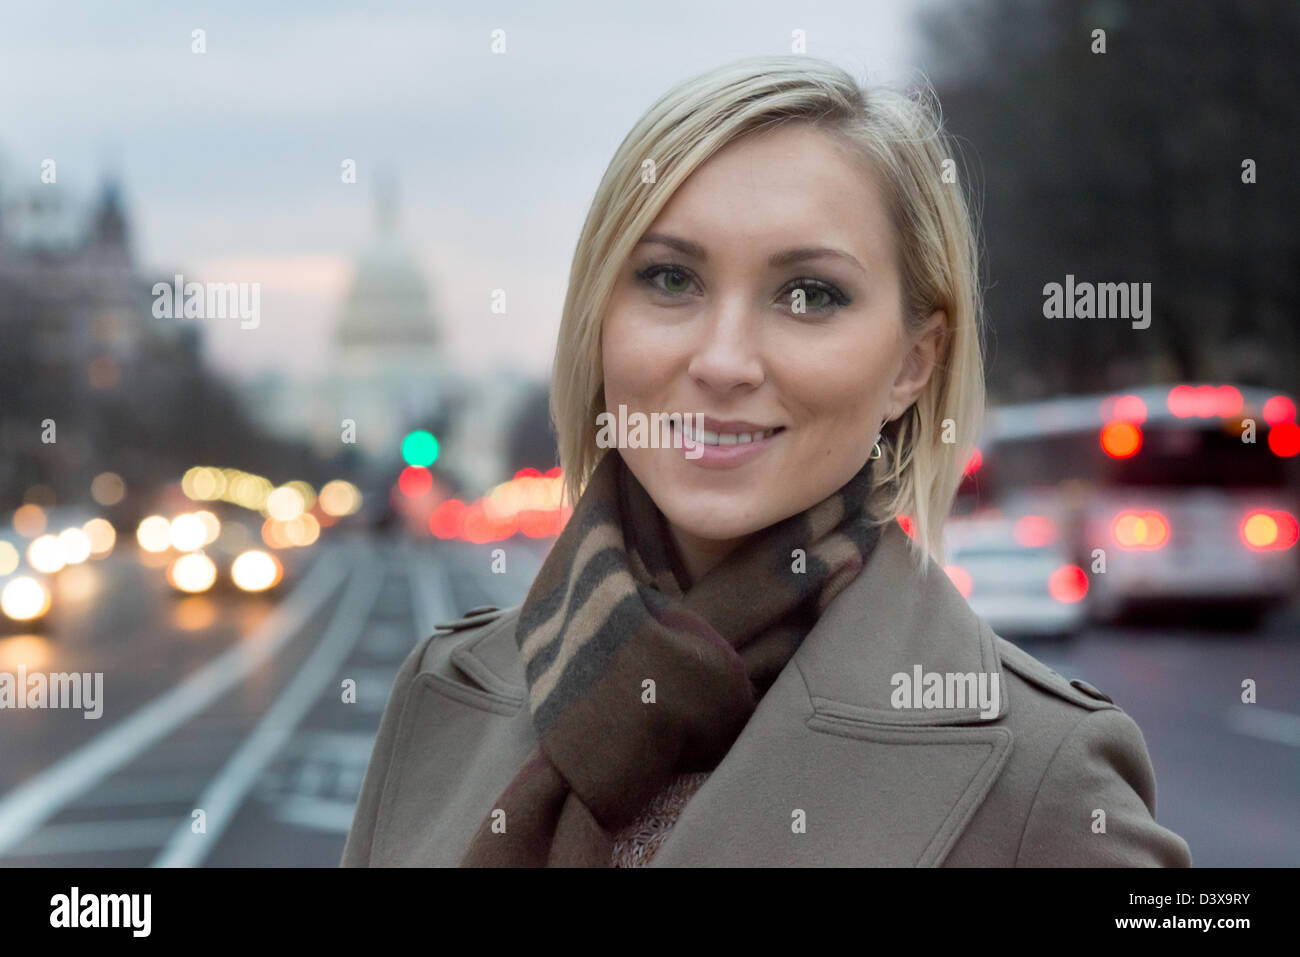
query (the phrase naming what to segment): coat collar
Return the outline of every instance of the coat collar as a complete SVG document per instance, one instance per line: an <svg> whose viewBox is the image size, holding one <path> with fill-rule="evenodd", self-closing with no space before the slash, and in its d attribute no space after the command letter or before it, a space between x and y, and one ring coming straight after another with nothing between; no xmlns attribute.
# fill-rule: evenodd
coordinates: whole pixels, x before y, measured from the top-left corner
<svg viewBox="0 0 1300 957"><path fill-rule="evenodd" d="M872 723L905 727L972 724L1004 717L1008 708L1004 676L991 629L974 614L938 564L929 559L928 574L922 579L905 534L895 523L889 523L862 571L830 604L803 641L786 670L796 669L806 686L810 704L816 711L831 711ZM494 627L452 651L452 662L488 690L508 698L527 699L524 669L516 645L514 627ZM995 715L987 716L978 705L948 709L896 708L893 702L898 674L914 679L919 668L921 674L984 674L990 688L996 678L1000 701ZM501 614L514 624L516 608Z"/></svg>
<svg viewBox="0 0 1300 957"><path fill-rule="evenodd" d="M730 751L686 806L651 866L683 866L706 860L723 865L828 865L932 866L941 864L1000 774L1011 750L1006 683L992 630L975 615L935 561L922 578L903 530L890 522L861 572L830 604L762 700ZM897 674L912 676L919 672L982 675L999 689L997 713L985 716L978 705L962 708L896 708L891 700ZM524 675L512 625L492 628L453 651L452 662L491 691L523 703L527 697Z"/></svg>
<svg viewBox="0 0 1300 957"><path fill-rule="evenodd" d="M822 614L792 660L805 681L812 706L819 712L832 711L875 724L902 726L962 725L996 720L1007 713L1006 686L992 631L975 615L942 568L930 559L925 577L910 551L909 538L895 522L886 526L864 569ZM975 701L965 708L936 709L895 707L897 675L907 675L909 690L930 674L975 675L989 689L998 688L996 711L983 714Z"/></svg>

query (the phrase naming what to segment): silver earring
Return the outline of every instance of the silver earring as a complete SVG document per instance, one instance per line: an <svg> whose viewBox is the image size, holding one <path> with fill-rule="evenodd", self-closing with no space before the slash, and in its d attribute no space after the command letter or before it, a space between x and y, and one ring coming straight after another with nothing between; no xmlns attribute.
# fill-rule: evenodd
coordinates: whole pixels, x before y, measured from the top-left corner
<svg viewBox="0 0 1300 957"><path fill-rule="evenodd" d="M878 459L882 456L882 449L879 441L880 437L880 433L879 432L870 454L868 455L871 460Z"/></svg>

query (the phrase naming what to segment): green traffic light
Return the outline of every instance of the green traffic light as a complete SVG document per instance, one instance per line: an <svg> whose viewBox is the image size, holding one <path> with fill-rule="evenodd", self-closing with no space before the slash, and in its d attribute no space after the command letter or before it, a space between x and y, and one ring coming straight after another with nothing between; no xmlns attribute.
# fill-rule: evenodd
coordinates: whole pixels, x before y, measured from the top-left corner
<svg viewBox="0 0 1300 957"><path fill-rule="evenodd" d="M411 466L428 467L436 460L439 454L439 444L436 438L429 432L425 430L417 430L408 434L403 441L401 449L404 460Z"/></svg>

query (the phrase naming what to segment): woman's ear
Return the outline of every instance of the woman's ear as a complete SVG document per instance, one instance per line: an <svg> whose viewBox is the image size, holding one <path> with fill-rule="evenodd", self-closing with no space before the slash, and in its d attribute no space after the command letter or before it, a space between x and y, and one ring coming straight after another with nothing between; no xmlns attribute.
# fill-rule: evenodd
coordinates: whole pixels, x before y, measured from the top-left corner
<svg viewBox="0 0 1300 957"><path fill-rule="evenodd" d="M941 309L933 312L922 328L910 336L911 346L905 357L890 394L891 404L900 409L908 409L925 388L933 373L944 348L947 332L947 313Z"/></svg>

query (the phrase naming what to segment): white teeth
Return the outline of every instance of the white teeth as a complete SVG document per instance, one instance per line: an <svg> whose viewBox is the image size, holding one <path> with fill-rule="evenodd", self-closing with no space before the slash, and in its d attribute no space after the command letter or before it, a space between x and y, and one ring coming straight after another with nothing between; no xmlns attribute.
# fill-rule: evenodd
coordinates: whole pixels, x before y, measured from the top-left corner
<svg viewBox="0 0 1300 957"><path fill-rule="evenodd" d="M755 432L731 433L720 433L702 429L697 431L688 424L684 423L683 432L686 438L707 445L734 445L760 441L772 435L777 430L773 429Z"/></svg>

